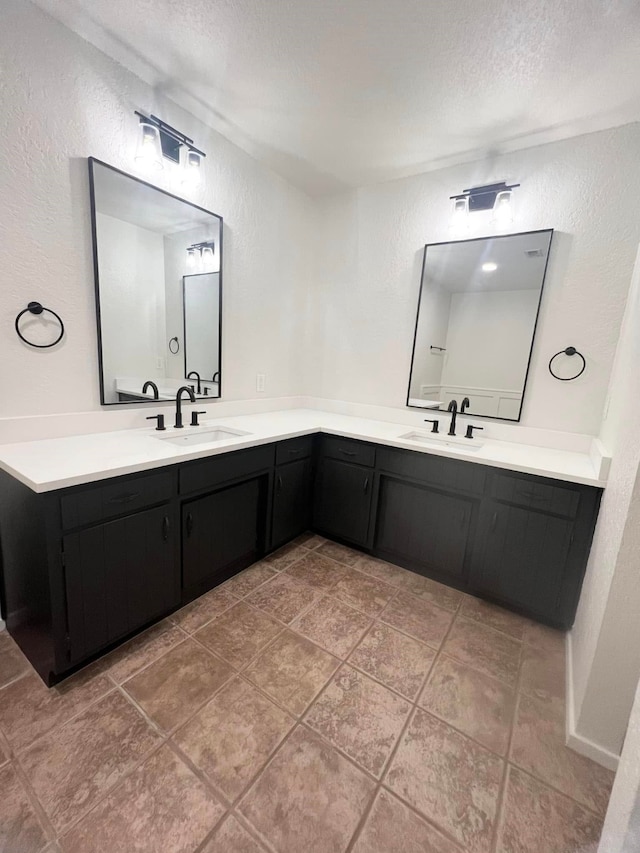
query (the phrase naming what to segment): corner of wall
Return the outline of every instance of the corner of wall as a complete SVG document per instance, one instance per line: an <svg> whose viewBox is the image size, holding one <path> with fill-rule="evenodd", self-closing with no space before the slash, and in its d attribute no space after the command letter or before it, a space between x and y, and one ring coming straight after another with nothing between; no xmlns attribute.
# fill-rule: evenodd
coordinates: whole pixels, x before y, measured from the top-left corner
<svg viewBox="0 0 640 853"><path fill-rule="evenodd" d="M565 674L566 682L566 707L565 730L565 741L567 746L576 752L594 761L604 767L615 772L617 771L620 757L591 740L578 733L576 729L575 696L573 686L574 682L572 644L572 635L570 631L566 636L566 670Z"/></svg>

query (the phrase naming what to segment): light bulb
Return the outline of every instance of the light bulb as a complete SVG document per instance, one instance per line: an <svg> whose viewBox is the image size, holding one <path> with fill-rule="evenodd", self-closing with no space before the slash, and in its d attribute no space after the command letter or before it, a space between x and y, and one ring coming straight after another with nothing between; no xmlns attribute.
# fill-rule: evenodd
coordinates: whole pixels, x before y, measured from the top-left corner
<svg viewBox="0 0 640 853"><path fill-rule="evenodd" d="M505 190L498 193L494 205L494 213L493 218L494 222L500 226L506 226L512 223L513 219L513 211L512 194L511 190Z"/></svg>
<svg viewBox="0 0 640 853"><path fill-rule="evenodd" d="M464 231L468 229L468 200L465 196L464 198L457 198L453 200L453 209L450 227L458 232Z"/></svg>
<svg viewBox="0 0 640 853"><path fill-rule="evenodd" d="M214 263L214 251L213 244L209 246L204 246L201 251L202 253L202 266L204 271L209 271L213 269Z"/></svg>
<svg viewBox="0 0 640 853"><path fill-rule="evenodd" d="M202 174L201 169L202 156L196 151L184 148L183 161L183 183L189 186L194 187L200 183Z"/></svg>
<svg viewBox="0 0 640 853"><path fill-rule="evenodd" d="M186 265L188 270L192 271L196 269L197 265L197 255L196 250L193 246L187 249L187 258Z"/></svg>
<svg viewBox="0 0 640 853"><path fill-rule="evenodd" d="M140 125L139 138L135 160L145 165L150 168L159 169L163 169L161 146L159 128L149 122L141 120Z"/></svg>

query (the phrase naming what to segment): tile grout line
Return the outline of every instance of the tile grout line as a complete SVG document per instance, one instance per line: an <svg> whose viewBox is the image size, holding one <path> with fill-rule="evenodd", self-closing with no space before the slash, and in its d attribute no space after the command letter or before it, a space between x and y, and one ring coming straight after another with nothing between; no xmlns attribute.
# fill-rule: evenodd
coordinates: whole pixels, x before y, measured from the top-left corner
<svg viewBox="0 0 640 853"><path fill-rule="evenodd" d="M349 851L353 847L367 821L380 790L388 790L424 821L435 826L442 833L448 836L448 833L404 800L397 794L386 786L383 781L389 770L408 728L418 709L439 720L439 718L418 704L425 687L432 677L436 665L444 653L444 647L447 639L459 617L462 617L520 643L517 681L515 689L516 703L511 721L506 757L499 756L505 765L496 810L496 824L492 838L492 851L497 847L503 817L507 775L509 766L517 767L522 772L580 806L588 812L601 819L599 815L583 804L517 765L510 760L511 747L521 695L528 695L521 682L525 646L534 648L544 653L546 651L533 643L527 643L524 638L519 639L491 625L487 625L462 612L464 598L461 598L455 611L442 607L429 599L425 599L402 586L398 586L359 569L357 565L351 566L325 554L320 554L319 550L328 539L312 548L307 548L307 554L302 554L296 558L287 566L279 570L269 566L276 574L259 585L244 596L239 596L226 589L228 594L235 600L191 633L178 622L170 621L170 617L166 617L169 625L178 629L184 636L178 643L163 652L127 677L126 681L119 683L108 671L96 673L97 677L104 675L107 679L144 718L145 720L162 739L159 744L136 763L130 770L108 789L92 807L80 817L65 827L64 834L66 834L106 799L145 762L165 745L169 744L182 760L183 754L171 739L181 727L186 725L236 677L240 678L277 707L281 707L284 712L291 717L293 724L281 742L277 745L264 763L233 802L221 797L216 787L207 779L207 784L227 810L209 833L207 837L212 837L222 823L231 815L239 815L241 825L247 824L253 830L252 824L240 812L236 812L236 806L244 799L273 760L278 752L297 728L302 728L334 749L361 773L372 779L375 785L372 797L348 845ZM379 779L364 768L354 759L310 726L305 719L311 708L334 681L336 675L343 666L349 666L390 692L409 705L409 711L394 745L382 766ZM123 684L135 677L185 642L188 638L192 639L214 658L230 666L233 672L190 716L165 734L123 688ZM333 595L333 589L321 590L302 580L288 576L288 580L307 587L317 593L318 597L293 618L289 623L285 623L266 611L262 610L247 600L253 593L273 580L278 575L286 574L287 570L314 553L334 562L338 565L390 588L394 591L383 607L374 615L361 610ZM262 690L259 686L250 681L244 673L287 629L338 661L338 665L325 683L310 701L300 715L296 715ZM408 698L392 687L349 661L350 657L377 625L384 625L424 646L436 655L424 676L413 700ZM194 635L214 622L242 600L252 609L265 614L281 626L280 631L240 669L210 648ZM323 648L292 625L301 618L313 607L326 598L336 601L369 619L370 623L351 648L343 657ZM386 609L402 592L419 601L427 601L430 605L453 615L446 633L437 650L415 637L383 621L382 616ZM62 728L113 693L114 689L110 688L80 711L37 738L22 750L22 753L36 743ZM440 721L487 751L494 753L485 746L444 720ZM8 761L25 774L17 757L9 743ZM28 676L27 671L1 687L1 690ZM459 661L475 671L481 672L464 661ZM261 845L268 843L259 835ZM198 850L206 843L206 839L198 846ZM38 805L42 807L34 792L34 796ZM304 548L305 544L301 543L297 547ZM54 839L56 833L51 826ZM224 583L217 588L224 589ZM224 805L228 802L232 802L231 806ZM201 771L196 776L201 779ZM500 679L496 679L499 683L504 684ZM250 571L253 566L244 570ZM201 598L208 594L204 593Z"/></svg>
<svg viewBox="0 0 640 853"><path fill-rule="evenodd" d="M147 752L137 761L132 766L129 770L107 788L93 804L88 807L72 820L64 826L62 830L57 833L55 840L59 845L62 838L67 835L99 807L144 764L156 754L167 744L167 738L163 738L156 745Z"/></svg>
<svg viewBox="0 0 640 853"><path fill-rule="evenodd" d="M423 710L416 704L421 692L435 667L448 636L451 631L456 620L457 610L456 610L432 662L423 685L414 702L411 703L411 708L397 739L389 754L381 772L368 813L367 819L381 790L389 791L391 795L397 797L403 804L408 805L405 800L392 790L385 783L386 778L403 740L418 710ZM418 815L423 821L434 827L442 834L457 844L457 840L445 830L412 806L410 806L411 811ZM352 837L345 853L350 853L357 842L366 824L363 819Z"/></svg>
<svg viewBox="0 0 640 853"><path fill-rule="evenodd" d="M21 784L34 811L37 819L44 833L47 840L47 844L55 841L57 837L55 829L51 820L40 800L27 775L16 756L15 760L6 765L12 767L15 774ZM45 850L47 845L42 845Z"/></svg>
<svg viewBox="0 0 640 853"><path fill-rule="evenodd" d="M502 836L502 829L506 799L506 791L509 772L509 763L511 748L517 716L521 694L520 690L522 675L522 669L524 661L524 642L521 646L518 664L518 670L515 688L515 700L512 716L507 746L504 759L504 766L499 790L498 799L496 803L495 823L492 835L490 849L491 853L496 853Z"/></svg>
<svg viewBox="0 0 640 853"><path fill-rule="evenodd" d="M19 748L12 747L13 755L16 759L36 745L65 727L86 712L92 708L108 696L115 692L116 687L111 679L104 673L99 673L99 675L104 675L111 685L107 690L77 712L67 718L62 722L56 725L39 735L27 744ZM55 687L48 690L55 689Z"/></svg>

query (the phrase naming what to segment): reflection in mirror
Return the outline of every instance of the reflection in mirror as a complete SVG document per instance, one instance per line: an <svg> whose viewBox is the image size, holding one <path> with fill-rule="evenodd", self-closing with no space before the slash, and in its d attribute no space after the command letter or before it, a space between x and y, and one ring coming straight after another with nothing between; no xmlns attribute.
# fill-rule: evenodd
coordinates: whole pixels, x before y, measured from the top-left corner
<svg viewBox="0 0 640 853"><path fill-rule="evenodd" d="M211 349L211 323L217 328L219 320L219 273L202 273L183 277L184 342L185 376L198 379L203 383L218 382L219 366L218 352Z"/></svg>
<svg viewBox="0 0 640 853"><path fill-rule="evenodd" d="M222 218L91 158L89 162L91 188L100 365L101 399L103 404L173 400L180 385L193 384L201 398L220 397L221 305L221 254ZM185 378L190 371L198 373L201 380Z"/></svg>
<svg viewBox="0 0 640 853"><path fill-rule="evenodd" d="M453 399L459 406L465 397L469 398L468 414L516 421L520 419L523 398L552 235L552 229L495 237L427 245L425 249L407 406L446 409Z"/></svg>

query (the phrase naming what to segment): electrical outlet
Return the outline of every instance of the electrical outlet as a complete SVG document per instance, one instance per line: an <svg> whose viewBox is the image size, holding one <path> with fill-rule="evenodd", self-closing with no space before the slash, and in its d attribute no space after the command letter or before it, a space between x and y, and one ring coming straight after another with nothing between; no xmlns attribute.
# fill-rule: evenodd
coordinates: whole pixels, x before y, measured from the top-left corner
<svg viewBox="0 0 640 853"><path fill-rule="evenodd" d="M156 368L161 371L164 370L164 358L160 356L161 357L157 357L156 362Z"/></svg>
<svg viewBox="0 0 640 853"><path fill-rule="evenodd" d="M266 376L265 374L260 374L260 373L256 375L256 392L265 392L265 388Z"/></svg>

